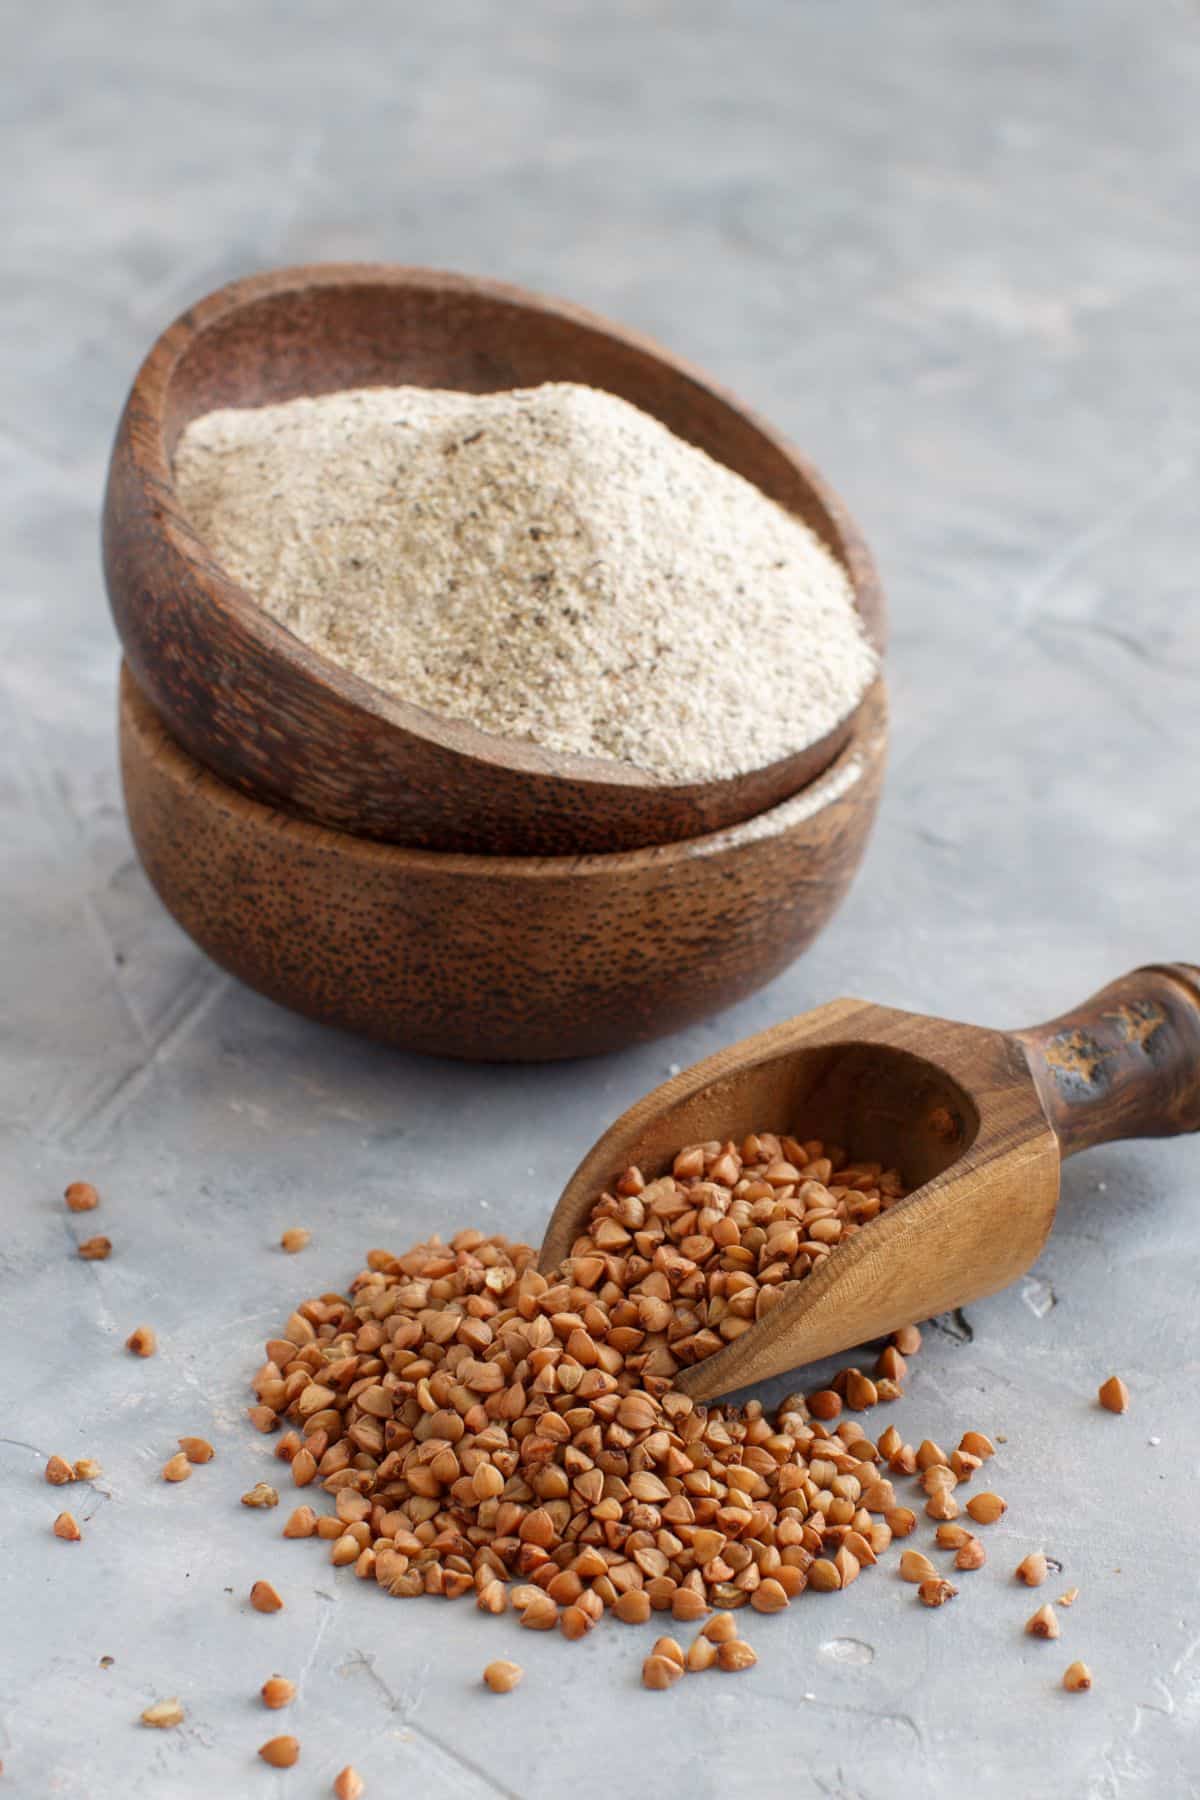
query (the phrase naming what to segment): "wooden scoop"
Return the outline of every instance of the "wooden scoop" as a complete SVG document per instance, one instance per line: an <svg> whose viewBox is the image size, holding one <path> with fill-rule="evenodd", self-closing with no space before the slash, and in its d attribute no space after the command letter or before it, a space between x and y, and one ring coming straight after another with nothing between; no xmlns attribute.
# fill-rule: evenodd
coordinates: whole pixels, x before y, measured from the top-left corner
<svg viewBox="0 0 1200 1800"><path fill-rule="evenodd" d="M1200 968L1177 964L1146 966L1114 982L1073 1011L1028 1030L1003 1033L843 998L763 1032L693 1066L642 1099L610 1128L579 1165L554 1210L541 1250L540 1267L547 1272L569 1254L597 1196L631 1163L649 1178L666 1172L681 1146L712 1139L739 1141L752 1131L794 1132L843 1144L855 1159L897 1167L913 1191L829 1256L760 1321L716 1355L679 1373L675 1385L697 1399L708 1400L977 1299L1008 1284L1036 1259L1054 1221L1063 1158L1094 1145L1129 1137L1174 1135L1200 1129Z"/></svg>

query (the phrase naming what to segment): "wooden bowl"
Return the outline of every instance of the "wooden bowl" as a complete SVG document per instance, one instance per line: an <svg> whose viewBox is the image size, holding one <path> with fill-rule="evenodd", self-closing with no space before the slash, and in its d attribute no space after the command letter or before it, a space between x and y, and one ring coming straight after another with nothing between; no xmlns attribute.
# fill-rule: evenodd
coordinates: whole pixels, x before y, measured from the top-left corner
<svg viewBox="0 0 1200 1800"><path fill-rule="evenodd" d="M687 842L610 855L542 859L473 857L386 845L302 821L247 798L201 767L173 740L126 670L121 678L120 733L125 798L134 842L150 879L182 928L213 958L257 990L305 1014L418 1051L475 1059L539 1061L605 1051L657 1036L743 997L775 975L814 939L836 910L861 859L876 808L885 758L887 706L877 685L842 756L807 792L740 826Z"/></svg>
<svg viewBox="0 0 1200 1800"><path fill-rule="evenodd" d="M415 269L364 264L288 269L233 283L191 307L155 343L134 382L113 448L104 513L104 566L113 615L134 675L178 740L197 760L243 791L323 824L384 841L441 850L533 855L628 849L694 837L764 811L796 792L830 763L849 737L853 719L801 754L727 781L671 785L615 762L550 752L434 715L387 694L308 648L221 568L182 512L173 484L171 456L188 421L212 408L261 404L351 387L407 383L482 392L555 380L577 380L621 395L750 480L810 525L848 570L869 638L882 649L885 607L871 558L843 507L812 468L771 430L689 368L648 341L575 308L488 281Z"/></svg>

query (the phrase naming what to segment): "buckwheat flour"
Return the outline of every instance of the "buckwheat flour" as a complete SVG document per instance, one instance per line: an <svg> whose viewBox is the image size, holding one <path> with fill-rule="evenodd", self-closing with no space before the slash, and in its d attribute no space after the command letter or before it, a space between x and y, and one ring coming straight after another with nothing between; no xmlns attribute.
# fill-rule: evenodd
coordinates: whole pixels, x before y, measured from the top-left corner
<svg viewBox="0 0 1200 1800"><path fill-rule="evenodd" d="M877 672L842 568L809 529L747 482L622 399L581 385L564 383L482 395L407 387L346 391L253 409L215 411L190 423L178 446L174 471L183 506L214 553L267 611L318 652L384 690L446 717L554 749L618 760L676 782L718 778L764 765L813 743L849 713Z"/></svg>

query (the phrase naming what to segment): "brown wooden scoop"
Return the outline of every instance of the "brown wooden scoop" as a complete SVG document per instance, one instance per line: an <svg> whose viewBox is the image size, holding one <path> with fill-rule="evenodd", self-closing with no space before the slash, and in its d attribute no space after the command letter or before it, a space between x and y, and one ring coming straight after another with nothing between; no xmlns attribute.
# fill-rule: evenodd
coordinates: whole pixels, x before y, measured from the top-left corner
<svg viewBox="0 0 1200 1800"><path fill-rule="evenodd" d="M697 1064L646 1096L611 1127L582 1161L555 1207L542 1247L539 1266L547 1272L569 1254L597 1196L631 1163L651 1178L666 1171L679 1148L698 1141L743 1137L752 1131L800 1132L845 1144L855 1158L897 1167L913 1191L828 1257L818 1270L726 1349L679 1374L675 1385L699 1400L713 1398L977 1299L1009 1283L1035 1260L1053 1224L1063 1157L1098 1144L1128 1137L1173 1135L1200 1129L1200 968L1177 964L1144 967L1116 981L1068 1014L1027 1030L1005 1033L841 999L771 1029Z"/></svg>

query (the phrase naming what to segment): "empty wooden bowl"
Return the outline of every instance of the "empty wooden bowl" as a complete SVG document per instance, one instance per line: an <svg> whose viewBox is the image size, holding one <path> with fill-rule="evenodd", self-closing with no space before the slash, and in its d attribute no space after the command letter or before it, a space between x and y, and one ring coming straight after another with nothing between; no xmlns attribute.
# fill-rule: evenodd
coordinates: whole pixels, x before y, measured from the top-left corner
<svg viewBox="0 0 1200 1800"><path fill-rule="evenodd" d="M886 749L886 700L878 685L837 762L803 794L742 825L698 839L630 853L548 859L476 857L381 844L302 821L248 798L206 771L173 740L126 670L121 681L120 733L125 796L134 842L150 879L181 926L217 962L269 997L308 1015L414 1050L489 1060L542 1060L606 1051L659 1035L745 996L776 974L813 940L835 912L861 859L876 809Z"/></svg>
<svg viewBox="0 0 1200 1800"><path fill-rule="evenodd" d="M813 469L771 430L689 368L648 341L575 308L488 281L422 270L370 265L330 265L278 271L233 283L191 307L155 343L134 382L114 444L104 511L104 567L112 609L128 663L175 738L201 763L243 791L319 823L392 843L443 850L530 855L622 850L696 837L757 814L793 795L832 761L849 737L853 718L805 752L742 776L710 783L669 784L615 762L554 753L430 714L337 667L269 616L218 563L180 508L172 478L173 449L188 421L216 407L252 406L351 387L415 384L481 392L558 380L580 381L623 396L748 479L811 526L848 570L869 638L882 649L884 605L872 561L848 514Z"/></svg>

